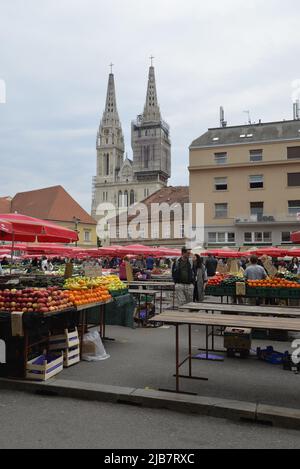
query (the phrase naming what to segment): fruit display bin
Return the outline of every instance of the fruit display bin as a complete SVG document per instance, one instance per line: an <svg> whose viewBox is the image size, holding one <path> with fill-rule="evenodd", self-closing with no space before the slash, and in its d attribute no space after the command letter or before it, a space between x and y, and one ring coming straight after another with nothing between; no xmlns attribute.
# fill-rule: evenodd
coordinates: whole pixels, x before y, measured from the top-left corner
<svg viewBox="0 0 300 469"><path fill-rule="evenodd" d="M118 297L123 295L128 294L128 289L126 288L127 289L115 290L109 290L109 292L113 298Z"/></svg>

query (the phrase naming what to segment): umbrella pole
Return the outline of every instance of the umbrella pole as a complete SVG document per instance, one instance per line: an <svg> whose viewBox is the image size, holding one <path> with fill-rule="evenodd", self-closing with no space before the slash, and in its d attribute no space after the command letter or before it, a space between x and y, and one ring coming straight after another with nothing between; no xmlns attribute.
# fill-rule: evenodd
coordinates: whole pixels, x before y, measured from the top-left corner
<svg viewBox="0 0 300 469"><path fill-rule="evenodd" d="M14 255L14 251L15 237L14 232L13 230L12 237L12 245L11 250L12 248L11 253L11 260L10 271L10 275L12 272L12 267Z"/></svg>

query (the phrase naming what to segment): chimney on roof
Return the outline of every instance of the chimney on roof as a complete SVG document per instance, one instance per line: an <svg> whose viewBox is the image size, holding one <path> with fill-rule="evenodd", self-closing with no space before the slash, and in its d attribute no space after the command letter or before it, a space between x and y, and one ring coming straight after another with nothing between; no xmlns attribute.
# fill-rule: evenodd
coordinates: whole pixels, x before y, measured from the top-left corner
<svg viewBox="0 0 300 469"><path fill-rule="evenodd" d="M293 114L294 120L300 120L300 102L298 99L293 105Z"/></svg>
<svg viewBox="0 0 300 469"><path fill-rule="evenodd" d="M220 110L220 126L221 128L225 128L227 125L227 121L225 121L225 114L224 109L221 105Z"/></svg>

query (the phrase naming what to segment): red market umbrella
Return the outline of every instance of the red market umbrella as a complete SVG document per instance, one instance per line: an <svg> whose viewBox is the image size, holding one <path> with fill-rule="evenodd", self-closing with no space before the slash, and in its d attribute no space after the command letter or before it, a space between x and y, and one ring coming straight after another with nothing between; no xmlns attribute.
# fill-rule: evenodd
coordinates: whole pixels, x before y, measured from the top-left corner
<svg viewBox="0 0 300 469"><path fill-rule="evenodd" d="M232 251L224 249L225 250L219 249L214 249L210 250L207 250L206 255L212 254L214 256L222 258L238 258L243 257L244 253L236 251Z"/></svg>
<svg viewBox="0 0 300 469"><path fill-rule="evenodd" d="M19 214L0 214L0 240L5 241L23 241L36 242L34 241L43 242L54 242L69 243L78 241L78 235L75 231L62 227L50 222L34 218Z"/></svg>
<svg viewBox="0 0 300 469"><path fill-rule="evenodd" d="M118 254L125 255L130 255L128 254L136 255L140 255L145 256L150 255L154 255L155 252L157 252L157 248L135 244L137 245L131 245L120 247L118 250Z"/></svg>
<svg viewBox="0 0 300 469"><path fill-rule="evenodd" d="M252 253L255 254L258 256L266 255L272 257L282 257L286 256L289 251L290 250L273 247L267 247L265 248L261 248Z"/></svg>
<svg viewBox="0 0 300 469"><path fill-rule="evenodd" d="M155 252L155 256L158 257L180 257L181 255L182 254L180 249L168 248L163 247L159 247L158 249L157 247L157 252Z"/></svg>
<svg viewBox="0 0 300 469"><path fill-rule="evenodd" d="M292 242L296 244L300 244L300 232L294 232L293 234L292 232L291 238Z"/></svg>
<svg viewBox="0 0 300 469"><path fill-rule="evenodd" d="M59 243L70 243L78 241L78 234L74 231L44 220L41 220L16 213L12 214L0 214L0 239L7 241L25 241Z"/></svg>
<svg viewBox="0 0 300 469"><path fill-rule="evenodd" d="M41 242L60 243L70 243L78 240L78 233L50 222L30 217L20 214L0 214L0 241L12 241L12 261L13 257L14 246L16 241Z"/></svg>

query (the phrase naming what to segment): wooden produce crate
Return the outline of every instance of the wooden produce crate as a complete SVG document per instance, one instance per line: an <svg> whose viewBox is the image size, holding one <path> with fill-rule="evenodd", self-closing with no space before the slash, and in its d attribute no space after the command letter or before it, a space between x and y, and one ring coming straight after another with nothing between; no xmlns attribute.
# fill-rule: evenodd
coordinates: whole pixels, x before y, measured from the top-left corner
<svg viewBox="0 0 300 469"><path fill-rule="evenodd" d="M52 351L59 351L68 349L73 348L77 346L79 346L79 342L78 329L76 328L74 332L69 332L68 329L65 329L64 334L50 336L49 341L49 350Z"/></svg>
<svg viewBox="0 0 300 469"><path fill-rule="evenodd" d="M27 361L26 374L26 379L33 381L46 381L63 371L63 353L57 354L51 353L51 354L39 356L28 362Z"/></svg>
<svg viewBox="0 0 300 469"><path fill-rule="evenodd" d="M64 358L63 364L64 368L67 368L72 366L80 362L80 349L79 344L78 346L70 348L71 349L66 349L63 354Z"/></svg>

